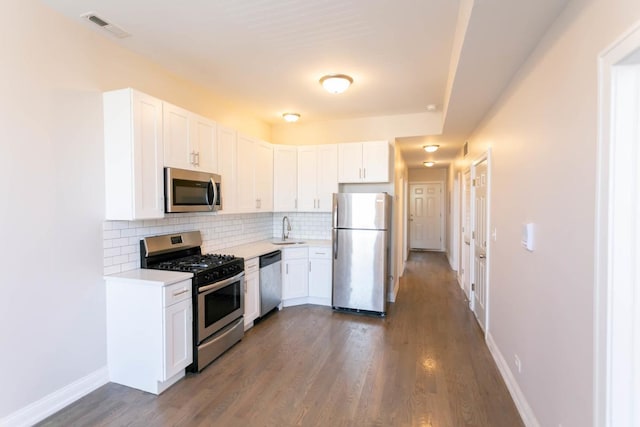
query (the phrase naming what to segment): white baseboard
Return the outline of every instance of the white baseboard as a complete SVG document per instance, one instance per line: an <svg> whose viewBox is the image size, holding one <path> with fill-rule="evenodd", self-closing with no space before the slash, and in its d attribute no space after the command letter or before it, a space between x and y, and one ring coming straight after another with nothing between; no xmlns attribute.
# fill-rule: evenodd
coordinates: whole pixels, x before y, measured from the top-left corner
<svg viewBox="0 0 640 427"><path fill-rule="evenodd" d="M0 420L0 426L5 427L14 427L31 426L88 394L98 388L109 382L109 376L107 367L105 366L46 396L37 401L30 404Z"/></svg>
<svg viewBox="0 0 640 427"><path fill-rule="evenodd" d="M540 425L517 382L512 373L507 363L492 337L491 333L488 333L486 339L487 345L493 357L511 395L522 419L526 427L540 427Z"/></svg>

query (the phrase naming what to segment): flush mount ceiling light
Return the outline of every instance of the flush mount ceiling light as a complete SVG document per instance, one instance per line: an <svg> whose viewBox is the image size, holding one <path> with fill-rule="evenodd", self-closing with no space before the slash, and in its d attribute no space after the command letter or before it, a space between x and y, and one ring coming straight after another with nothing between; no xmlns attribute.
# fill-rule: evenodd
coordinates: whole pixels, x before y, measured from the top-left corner
<svg viewBox="0 0 640 427"><path fill-rule="evenodd" d="M432 161L428 161L423 163L425 167L433 167L435 164L436 163Z"/></svg>
<svg viewBox="0 0 640 427"><path fill-rule="evenodd" d="M300 117L300 114L296 113L283 113L282 115L283 119L287 122L293 123L298 121Z"/></svg>
<svg viewBox="0 0 640 427"><path fill-rule="evenodd" d="M427 145L422 148L427 152L431 153L437 151L439 147L439 145Z"/></svg>
<svg viewBox="0 0 640 427"><path fill-rule="evenodd" d="M319 81L322 86L329 92L334 94L338 94L346 91L353 82L353 80L350 76L343 74L335 74L333 75L326 75L322 77Z"/></svg>
<svg viewBox="0 0 640 427"><path fill-rule="evenodd" d="M437 107L435 104L430 104L428 105L427 106L427 111L432 112L436 111Z"/></svg>

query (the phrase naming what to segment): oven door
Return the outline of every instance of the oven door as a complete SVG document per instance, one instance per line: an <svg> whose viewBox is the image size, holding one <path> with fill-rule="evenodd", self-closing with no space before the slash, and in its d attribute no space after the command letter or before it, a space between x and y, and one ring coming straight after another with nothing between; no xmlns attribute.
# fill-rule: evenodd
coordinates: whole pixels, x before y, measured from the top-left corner
<svg viewBox="0 0 640 427"><path fill-rule="evenodd" d="M198 318L198 329L197 344L199 344L231 322L241 317L244 313L244 271L236 276L208 285L201 287L198 291L198 300L197 304Z"/></svg>
<svg viewBox="0 0 640 427"><path fill-rule="evenodd" d="M221 185L221 179L219 175L173 168L165 168L165 196L166 200L165 211L169 213L182 212L202 212L220 210L222 206L220 197Z"/></svg>

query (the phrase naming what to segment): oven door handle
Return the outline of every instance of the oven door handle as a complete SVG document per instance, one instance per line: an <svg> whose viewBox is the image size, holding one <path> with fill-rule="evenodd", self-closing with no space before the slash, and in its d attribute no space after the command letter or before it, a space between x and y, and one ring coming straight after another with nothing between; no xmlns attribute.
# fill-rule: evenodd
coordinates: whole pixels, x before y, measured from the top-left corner
<svg viewBox="0 0 640 427"><path fill-rule="evenodd" d="M198 289L198 293L201 294L208 291L217 290L222 288L240 279L244 276L244 272L242 272L237 275L219 282L203 287L202 287Z"/></svg>

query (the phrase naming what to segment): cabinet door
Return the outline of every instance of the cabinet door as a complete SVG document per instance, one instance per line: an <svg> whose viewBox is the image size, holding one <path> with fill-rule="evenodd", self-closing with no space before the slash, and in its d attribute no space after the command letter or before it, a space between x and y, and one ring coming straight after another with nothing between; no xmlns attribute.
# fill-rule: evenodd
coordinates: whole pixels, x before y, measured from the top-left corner
<svg viewBox="0 0 640 427"><path fill-rule="evenodd" d="M256 142L251 138L238 134L237 141L237 212L256 212L258 204L254 185L254 181L256 165L256 154L255 152Z"/></svg>
<svg viewBox="0 0 640 427"><path fill-rule="evenodd" d="M217 128L217 133L219 160L218 172L221 177L222 209L219 213L232 213L236 211L237 173L237 155L236 151L237 147L236 134L235 130L218 125Z"/></svg>
<svg viewBox="0 0 640 427"><path fill-rule="evenodd" d="M363 182L390 182L390 176L389 157L390 151L388 141L375 141L373 142L367 142L363 143L362 156L363 160L362 179Z"/></svg>
<svg viewBox="0 0 640 427"><path fill-rule="evenodd" d="M283 265L283 300L288 299L306 297L308 296L308 261L307 257L302 259L298 259L285 261Z"/></svg>
<svg viewBox="0 0 640 427"><path fill-rule="evenodd" d="M163 162L162 115L162 102L152 97L134 91L132 99L133 104L133 116L134 174L133 193L134 206L132 220L139 219L160 218L164 217L164 185Z"/></svg>
<svg viewBox="0 0 640 427"><path fill-rule="evenodd" d="M168 167L172 167L184 169L195 169L195 151L190 146L189 141L190 137L189 130L189 117L190 113L186 110L163 101L163 122L164 144L164 165Z"/></svg>
<svg viewBox="0 0 640 427"><path fill-rule="evenodd" d="M207 172L218 173L218 159L217 136L217 131L215 122L195 114L191 114L190 129L190 147L189 152L195 152L195 169Z"/></svg>
<svg viewBox="0 0 640 427"><path fill-rule="evenodd" d="M165 308L164 313L164 336L165 340L164 345L165 352L164 363L164 376L161 381L165 381L186 368L193 361L192 330L192 300L188 299Z"/></svg>
<svg viewBox="0 0 640 427"><path fill-rule="evenodd" d="M244 321L245 329L248 328L259 315L260 306L259 303L259 272L256 271L252 273L248 273L245 277L245 300Z"/></svg>
<svg viewBox="0 0 640 427"><path fill-rule="evenodd" d="M298 162L297 166L298 188L298 211L309 212L314 211L316 207L317 180L318 176L317 169L317 150L315 146L302 146L298 148Z"/></svg>
<svg viewBox="0 0 640 427"><path fill-rule="evenodd" d="M310 259L309 284L308 283L309 291L309 296L325 299L329 305L331 301L332 281L332 264L330 259Z"/></svg>
<svg viewBox="0 0 640 427"><path fill-rule="evenodd" d="M256 171L254 177L255 180L254 185L257 201L257 211L269 212L273 211L273 148L271 144L263 141L258 141L255 145L255 165Z"/></svg>
<svg viewBox="0 0 640 427"><path fill-rule="evenodd" d="M298 189L297 180L297 148L294 146L274 146L273 157L273 166L274 176L273 180L274 196L273 210L277 212L289 212L297 210L297 193Z"/></svg>
<svg viewBox="0 0 640 427"><path fill-rule="evenodd" d="M317 194L316 211L323 212L332 212L332 194L338 192L338 148L334 143L329 145L322 145L317 147Z"/></svg>
<svg viewBox="0 0 640 427"><path fill-rule="evenodd" d="M361 182L362 178L362 143L344 143L342 144L338 144L338 181L341 183L352 183Z"/></svg>

